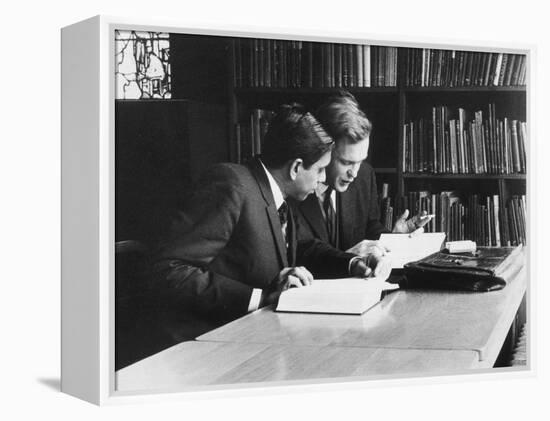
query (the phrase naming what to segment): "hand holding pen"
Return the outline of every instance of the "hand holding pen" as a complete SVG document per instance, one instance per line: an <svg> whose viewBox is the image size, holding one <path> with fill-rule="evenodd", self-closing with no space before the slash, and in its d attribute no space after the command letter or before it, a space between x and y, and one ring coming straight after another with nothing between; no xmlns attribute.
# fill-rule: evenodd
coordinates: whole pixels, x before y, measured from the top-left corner
<svg viewBox="0 0 550 421"><path fill-rule="evenodd" d="M424 232L424 226L436 216L432 214L428 214L425 210L407 220L410 210L406 209L403 214L399 217L394 226L393 233L408 233L412 236L419 234Z"/></svg>

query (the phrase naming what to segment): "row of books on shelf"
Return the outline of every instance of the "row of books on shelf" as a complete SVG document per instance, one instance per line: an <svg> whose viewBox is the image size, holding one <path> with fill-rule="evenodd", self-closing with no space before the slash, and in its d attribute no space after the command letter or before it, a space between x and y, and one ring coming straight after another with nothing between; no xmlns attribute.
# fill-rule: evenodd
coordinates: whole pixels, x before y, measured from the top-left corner
<svg viewBox="0 0 550 421"><path fill-rule="evenodd" d="M406 49L406 67L405 82L406 86L433 87L457 87L480 86L515 86L526 85L526 55L521 54L497 53L432 49Z"/></svg>
<svg viewBox="0 0 550 421"><path fill-rule="evenodd" d="M526 173L526 157L527 123L510 118L496 119L495 104L489 104L487 114L480 110L476 111L471 115L463 108L452 110L447 106L437 106L432 108L432 115L430 119L422 118L403 124L403 143L402 170L407 173L493 174Z"/></svg>
<svg viewBox="0 0 550 421"><path fill-rule="evenodd" d="M404 210L408 209L413 215L423 211L436 216L425 227L425 232L446 232L447 241L470 240L475 241L478 246L513 246L526 243L526 204L524 195L512 196L506 205L502 204L502 199L497 195L483 197L475 194L469 196L463 201L455 191L445 191L438 193L430 193L426 191L417 191L395 198L395 202L388 196L381 198L381 221L388 229L392 229L392 221L401 215Z"/></svg>
<svg viewBox="0 0 550 421"><path fill-rule="evenodd" d="M241 39L235 41L235 87L286 88L328 88L395 87L397 83L397 47L388 47L364 45L308 42L262 39Z"/></svg>

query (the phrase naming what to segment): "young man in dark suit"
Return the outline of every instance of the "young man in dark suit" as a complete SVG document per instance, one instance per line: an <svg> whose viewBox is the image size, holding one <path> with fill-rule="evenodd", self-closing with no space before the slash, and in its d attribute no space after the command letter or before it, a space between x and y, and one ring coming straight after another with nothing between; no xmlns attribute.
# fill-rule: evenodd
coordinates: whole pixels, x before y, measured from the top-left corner
<svg viewBox="0 0 550 421"><path fill-rule="evenodd" d="M364 275L366 271L365 261L352 254L339 251L315 239L296 243L297 227L287 204L289 197L299 202L315 191L319 183L325 181L325 168L329 164L333 142L313 116L296 106L283 106L270 124L265 140L261 159L256 159L248 166L233 164L219 164L207 171L202 179L200 188L189 200L172 227L170 237L161 244L156 261L155 270L167 301L173 304L170 311L179 318L181 328L188 328L187 332L180 335L180 339L189 339L241 316L261 306L276 302L281 292L290 287L308 286L313 278L312 273L328 276ZM308 269L298 265L304 254L310 265Z"/></svg>
<svg viewBox="0 0 550 421"><path fill-rule="evenodd" d="M331 98L318 109L316 116L323 127L335 142L330 164L326 168L326 183L320 183L315 193L302 202L292 201L291 205L295 213L300 229L298 236L301 242L315 237L339 249L364 256L384 256L387 250L377 241L383 232L390 232L381 224L374 169L368 163L364 162L368 155L370 133L372 129L371 123L362 111L354 97L347 92L343 92ZM407 233L419 230L430 220L424 213L408 219L408 209L396 222L393 232ZM389 259L381 259L375 270L375 275L387 271L390 264Z"/></svg>

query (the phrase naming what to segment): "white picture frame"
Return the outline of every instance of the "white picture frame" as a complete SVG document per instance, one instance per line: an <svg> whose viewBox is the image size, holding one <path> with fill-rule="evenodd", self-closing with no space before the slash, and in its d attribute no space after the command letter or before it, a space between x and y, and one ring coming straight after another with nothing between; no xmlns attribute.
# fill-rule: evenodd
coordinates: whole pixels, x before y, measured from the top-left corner
<svg viewBox="0 0 550 421"><path fill-rule="evenodd" d="M97 16L62 29L62 365L61 388L63 392L100 405L143 401L178 400L196 396L206 397L237 396L242 393L270 393L271 388L253 387L205 388L155 395L117 393L114 387L114 120L114 29L145 30L161 32L230 36L278 36L283 39L298 38L317 41L354 42L358 43L380 41L383 45L413 47L413 46L466 48L482 50L487 48L526 53L530 64L535 49L531 45L502 45L470 42L466 45L443 41L437 43L368 34L331 33L328 37L324 33L297 30L290 34L267 30L262 33L244 31L240 28L220 27L186 28L176 22ZM423 380L412 377L400 376L396 378L373 379L346 384L347 387L375 387L381 384L414 384ZM285 393L297 387L312 390L326 390L332 386L330 382L308 382L300 385L283 383L275 386L278 392ZM531 116L531 65L528 65L527 116ZM528 298L532 290L532 254L529 253ZM533 368L529 365L524 372L495 373L510 377L528 374ZM527 178L527 195L529 202L532 195L531 184ZM475 375L488 377L495 376L494 372L486 371ZM531 239L531 218L527 218L528 236ZM530 148L527 144L527 160L531 162ZM528 316L532 310L528 300Z"/></svg>

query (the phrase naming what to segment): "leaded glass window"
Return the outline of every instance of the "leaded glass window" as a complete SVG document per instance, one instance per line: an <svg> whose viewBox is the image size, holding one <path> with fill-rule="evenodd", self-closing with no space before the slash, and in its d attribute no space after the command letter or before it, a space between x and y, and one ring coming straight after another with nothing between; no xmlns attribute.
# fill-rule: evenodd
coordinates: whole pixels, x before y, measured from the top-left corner
<svg viewBox="0 0 550 421"><path fill-rule="evenodd" d="M133 31L117 31L115 33L116 82L116 99L146 99L150 98L165 99L171 98L171 78L169 33L164 33Z"/></svg>

